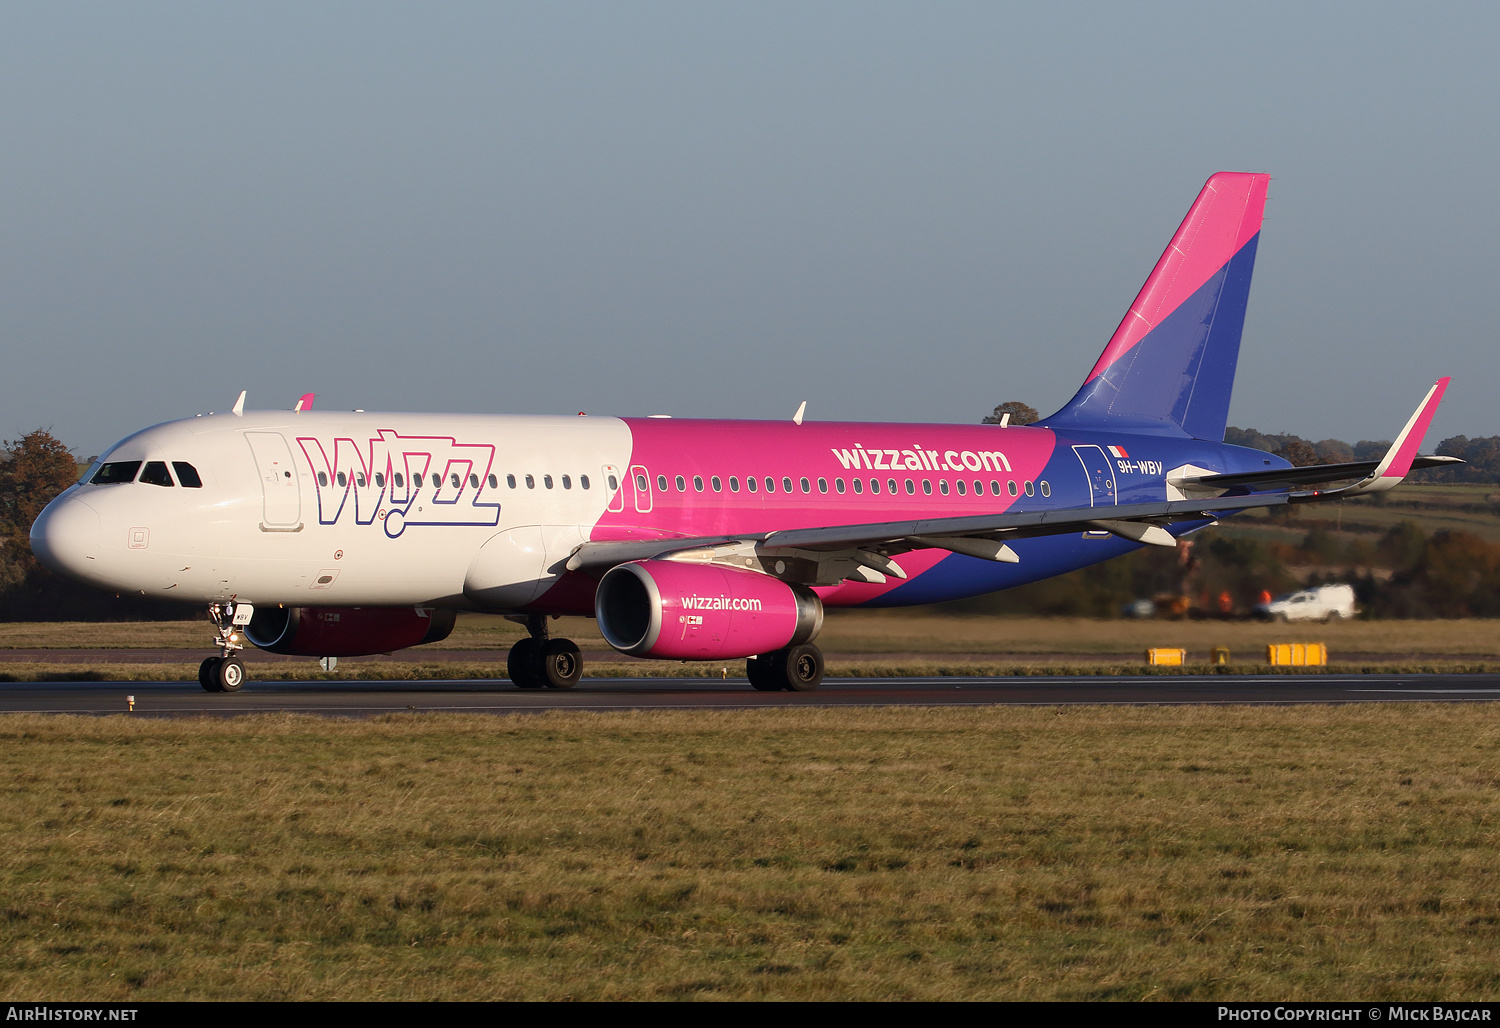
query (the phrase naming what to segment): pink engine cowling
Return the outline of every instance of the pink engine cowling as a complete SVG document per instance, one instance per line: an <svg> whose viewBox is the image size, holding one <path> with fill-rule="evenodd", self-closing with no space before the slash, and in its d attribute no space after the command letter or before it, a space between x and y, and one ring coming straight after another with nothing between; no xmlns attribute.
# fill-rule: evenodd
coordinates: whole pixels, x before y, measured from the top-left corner
<svg viewBox="0 0 1500 1028"><path fill-rule="evenodd" d="M455 611L444 609L376 608L257 607L245 631L246 638L259 648L280 654L344 657L385 653L424 643L440 641L450 635L455 622Z"/></svg>
<svg viewBox="0 0 1500 1028"><path fill-rule="evenodd" d="M611 569L601 580L596 594L596 614L601 633L612 647L629 655L684 660L709 660L745 657L767 653L812 639L821 627L823 616L821 601L809 588L785 583L763 573L708 564L693 564L654 559L623 564Z"/></svg>

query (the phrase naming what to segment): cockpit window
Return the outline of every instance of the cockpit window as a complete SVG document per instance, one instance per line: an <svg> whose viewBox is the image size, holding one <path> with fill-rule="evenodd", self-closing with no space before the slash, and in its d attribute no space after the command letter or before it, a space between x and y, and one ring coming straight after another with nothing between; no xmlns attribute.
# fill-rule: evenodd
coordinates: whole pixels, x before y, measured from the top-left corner
<svg viewBox="0 0 1500 1028"><path fill-rule="evenodd" d="M172 465L180 485L186 488L202 488L203 484L201 479L194 466L187 462L175 461Z"/></svg>
<svg viewBox="0 0 1500 1028"><path fill-rule="evenodd" d="M111 484L132 482L141 466L142 461L127 461L123 462L111 462L101 465L98 471L91 480L91 484Z"/></svg>
<svg viewBox="0 0 1500 1028"><path fill-rule="evenodd" d="M172 488L174 484L168 471L166 463L162 461L152 461L146 463L139 479L141 483Z"/></svg>

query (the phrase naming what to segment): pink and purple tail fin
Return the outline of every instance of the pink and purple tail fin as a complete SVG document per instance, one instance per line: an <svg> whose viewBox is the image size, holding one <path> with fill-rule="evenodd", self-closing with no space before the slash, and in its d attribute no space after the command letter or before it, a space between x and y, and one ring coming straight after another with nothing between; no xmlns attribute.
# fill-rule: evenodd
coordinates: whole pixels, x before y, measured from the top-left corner
<svg viewBox="0 0 1500 1028"><path fill-rule="evenodd" d="M1064 408L1043 423L1051 427L1100 428L1129 426L1133 431L1166 431L1214 441L1223 440L1269 176L1262 174L1220 172L1209 179L1078 393Z"/></svg>

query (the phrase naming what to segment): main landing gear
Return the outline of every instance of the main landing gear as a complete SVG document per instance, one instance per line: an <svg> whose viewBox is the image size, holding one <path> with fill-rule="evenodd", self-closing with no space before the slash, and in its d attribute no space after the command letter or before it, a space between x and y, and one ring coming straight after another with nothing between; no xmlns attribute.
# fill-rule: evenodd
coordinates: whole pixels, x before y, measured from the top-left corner
<svg viewBox="0 0 1500 1028"><path fill-rule="evenodd" d="M547 615L527 615L523 621L530 635L517 642L510 650L507 661L508 676L517 687L524 689L572 689L582 677L583 663L579 649L570 639L548 639ZM514 620L523 620L518 615Z"/></svg>
<svg viewBox="0 0 1500 1028"><path fill-rule="evenodd" d="M221 656L210 656L200 664L198 679L205 691L231 693L240 691L246 677L245 667L237 652L244 648L239 640L240 633L235 623L235 604L226 603L209 605L209 615L216 628L215 644L221 651Z"/></svg>
<svg viewBox="0 0 1500 1028"><path fill-rule="evenodd" d="M746 664L748 677L752 686L759 691L787 691L808 692L817 689L824 676L824 659L819 647L809 642L748 658Z"/></svg>

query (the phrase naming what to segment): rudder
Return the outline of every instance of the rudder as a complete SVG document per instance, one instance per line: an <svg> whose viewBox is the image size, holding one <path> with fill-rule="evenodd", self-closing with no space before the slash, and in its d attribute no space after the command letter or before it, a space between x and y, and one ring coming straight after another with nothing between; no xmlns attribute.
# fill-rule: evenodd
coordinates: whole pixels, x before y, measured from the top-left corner
<svg viewBox="0 0 1500 1028"><path fill-rule="evenodd" d="M1053 427L1129 426L1136 431L1165 431L1218 441L1223 439L1269 178L1266 174L1220 172L1208 180L1078 393L1068 404L1041 424Z"/></svg>

